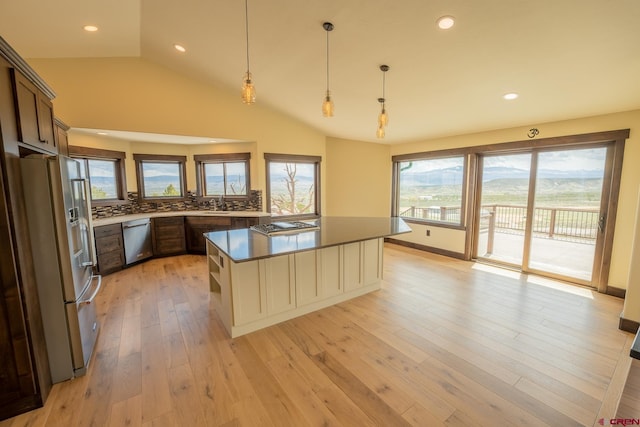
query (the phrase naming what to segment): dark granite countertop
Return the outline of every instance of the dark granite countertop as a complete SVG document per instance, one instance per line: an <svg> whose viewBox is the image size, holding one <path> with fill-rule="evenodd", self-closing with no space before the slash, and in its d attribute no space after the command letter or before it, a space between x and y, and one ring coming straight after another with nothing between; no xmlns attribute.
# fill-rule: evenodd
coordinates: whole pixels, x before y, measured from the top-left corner
<svg viewBox="0 0 640 427"><path fill-rule="evenodd" d="M231 259L236 262L241 262L253 260L343 244L390 236L410 232L411 228L399 217L322 217L316 220L304 221L320 226L317 230L272 235L268 236L249 229L240 229L205 233L204 236Z"/></svg>

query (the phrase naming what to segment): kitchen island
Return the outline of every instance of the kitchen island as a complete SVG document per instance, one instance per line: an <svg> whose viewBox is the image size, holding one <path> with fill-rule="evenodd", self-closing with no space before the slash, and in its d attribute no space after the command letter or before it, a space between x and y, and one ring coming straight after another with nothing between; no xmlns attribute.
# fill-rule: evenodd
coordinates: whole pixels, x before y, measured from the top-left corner
<svg viewBox="0 0 640 427"><path fill-rule="evenodd" d="M265 235L249 228L205 233L209 271L209 281L212 303L231 337L235 337L377 290L381 286L384 237L410 232L410 228L399 218L336 217L324 217L308 222L319 227L314 230L290 230L284 233Z"/></svg>

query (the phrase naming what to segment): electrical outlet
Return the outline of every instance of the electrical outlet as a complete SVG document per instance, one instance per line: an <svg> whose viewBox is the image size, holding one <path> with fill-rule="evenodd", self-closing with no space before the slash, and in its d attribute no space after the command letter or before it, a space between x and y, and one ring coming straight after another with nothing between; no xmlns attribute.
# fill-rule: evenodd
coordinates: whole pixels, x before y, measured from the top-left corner
<svg viewBox="0 0 640 427"><path fill-rule="evenodd" d="M430 237L431 233L429 229L427 229L426 232L426 236L429 237Z"/></svg>

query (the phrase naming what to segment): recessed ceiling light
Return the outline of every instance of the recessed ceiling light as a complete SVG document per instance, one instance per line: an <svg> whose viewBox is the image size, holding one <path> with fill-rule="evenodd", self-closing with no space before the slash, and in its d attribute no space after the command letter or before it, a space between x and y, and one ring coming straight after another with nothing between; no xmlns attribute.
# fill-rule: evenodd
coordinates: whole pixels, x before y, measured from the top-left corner
<svg viewBox="0 0 640 427"><path fill-rule="evenodd" d="M96 32L98 31L98 27L93 25L86 25L82 28L86 31L89 32Z"/></svg>
<svg viewBox="0 0 640 427"><path fill-rule="evenodd" d="M513 100L517 98L518 98L519 95L516 93L507 93L503 95L503 98L506 100Z"/></svg>
<svg viewBox="0 0 640 427"><path fill-rule="evenodd" d="M449 29L454 26L455 21L454 17L450 16L442 16L437 20L437 24L440 29Z"/></svg>
<svg viewBox="0 0 640 427"><path fill-rule="evenodd" d="M174 47L176 50L183 53L186 52L186 48L184 46L177 44L175 44Z"/></svg>

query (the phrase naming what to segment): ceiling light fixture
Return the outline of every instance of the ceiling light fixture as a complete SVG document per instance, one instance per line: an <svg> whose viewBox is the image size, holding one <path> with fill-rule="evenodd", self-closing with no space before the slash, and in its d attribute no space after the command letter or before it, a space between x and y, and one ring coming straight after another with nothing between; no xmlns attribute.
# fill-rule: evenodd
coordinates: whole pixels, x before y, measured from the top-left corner
<svg viewBox="0 0 640 427"><path fill-rule="evenodd" d="M334 28L333 24L329 22L323 22L323 28L325 29L327 38L326 45L326 81L327 87L326 94L324 100L322 104L322 112L324 117L332 117L334 113L334 105L330 95L329 84L329 34Z"/></svg>
<svg viewBox="0 0 640 427"><path fill-rule="evenodd" d="M184 53L186 52L186 48L183 46L179 44L174 44L174 48L178 51L182 53Z"/></svg>
<svg viewBox="0 0 640 427"><path fill-rule="evenodd" d="M86 31L89 32L96 32L98 31L98 27L93 25L86 25L82 28Z"/></svg>
<svg viewBox="0 0 640 427"><path fill-rule="evenodd" d="M502 97L506 100L514 100L520 96L516 93L507 93Z"/></svg>
<svg viewBox="0 0 640 427"><path fill-rule="evenodd" d="M455 20L453 16L442 16L437 20L437 24L439 28L444 30L449 29L453 27L455 23Z"/></svg>
<svg viewBox="0 0 640 427"><path fill-rule="evenodd" d="M250 105L255 102L255 88L252 82L252 77L250 72L249 61L249 34L248 11L248 0L245 0L245 19L246 41L247 70L243 80L242 90L241 95L243 103Z"/></svg>
<svg viewBox="0 0 640 427"><path fill-rule="evenodd" d="M378 117L378 127L376 135L379 138L385 138L385 127L388 123L388 115L385 108L385 101L386 103L385 95L385 91L386 81L385 76L390 67L387 65L381 65L379 69L383 72L382 77L382 97L377 99L381 106L381 111Z"/></svg>

